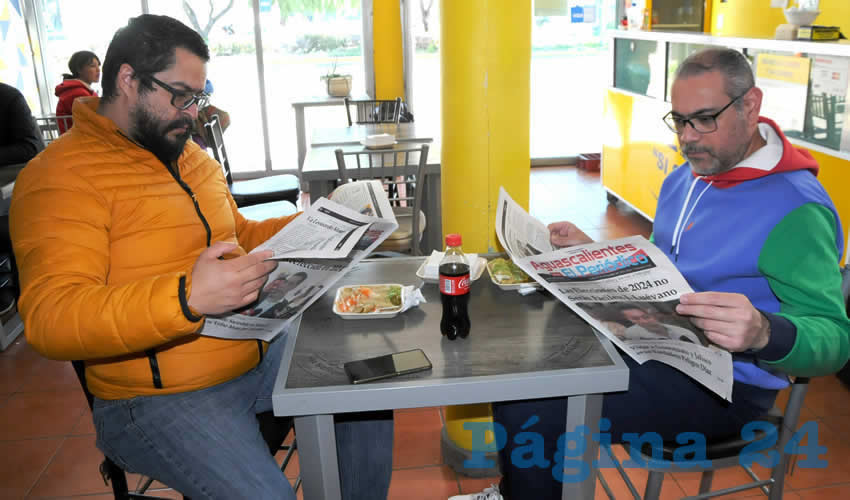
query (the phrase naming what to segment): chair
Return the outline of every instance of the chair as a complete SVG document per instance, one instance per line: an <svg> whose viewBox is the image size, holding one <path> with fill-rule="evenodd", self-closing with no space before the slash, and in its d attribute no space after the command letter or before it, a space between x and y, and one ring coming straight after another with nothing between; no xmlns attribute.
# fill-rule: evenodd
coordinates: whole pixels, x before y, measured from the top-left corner
<svg viewBox="0 0 850 500"><path fill-rule="evenodd" d="M782 498L786 468L789 464L788 455L784 451L796 430L799 415L808 386L809 378L798 377L793 381L790 396L783 414L776 407L761 419L773 425L773 430L769 432L756 432L756 439L766 444L772 441L773 445L760 449L758 453L763 456L774 450L778 451L779 460L772 469L770 478L760 480L751 467L740 463L740 455L742 450L754 441L742 439L739 435L726 438L707 440L706 457L710 462L710 466L703 468L696 466L686 468L677 466L673 461L675 451L679 444L664 442L662 456L666 467L653 467L651 446L648 442L638 454L644 462L649 473L643 498L645 500L657 500L660 494L665 472L702 472L698 495L687 497L691 499L704 499L754 488L761 488L764 494L771 500L778 500ZM714 470L741 465L754 482L738 486L710 492ZM615 459L609 444L601 447L608 453L635 499L640 500L640 496L620 464ZM614 499L613 495L600 471L598 477L609 498ZM624 445L625 450L629 452L629 447Z"/></svg>
<svg viewBox="0 0 850 500"><path fill-rule="evenodd" d="M42 135L45 145L46 145L58 138L61 134L72 126L72 117L69 115L63 115L59 116L53 115L49 115L34 118Z"/></svg>
<svg viewBox="0 0 850 500"><path fill-rule="evenodd" d="M340 182L345 183L350 180L373 179L381 180L388 192L388 197L399 226L376 250L380 251L409 252L415 255L421 255L420 241L426 225L426 218L421 208L425 182L425 169L429 147L428 143L417 146L401 144L387 150L361 150L345 152L341 149L335 149ZM349 158L349 167L345 158Z"/></svg>
<svg viewBox="0 0 850 500"><path fill-rule="evenodd" d="M242 207L264 203L285 200L296 204L300 193L300 183L297 176L289 174L267 176L262 178L233 182L229 161L223 139L223 134L219 117L216 113L211 118L209 122L204 125L208 143L213 152L213 156L222 166L228 186L238 207Z"/></svg>
<svg viewBox="0 0 850 500"><path fill-rule="evenodd" d="M349 127L355 123L359 124L370 123L399 123L401 114L402 100L400 97L393 100L352 100L346 97L344 101ZM352 121L351 105L355 106L356 119Z"/></svg>
<svg viewBox="0 0 850 500"><path fill-rule="evenodd" d="M285 450L286 454L281 464L281 471L284 472L293 454L297 448L297 443L294 439L290 445L283 444L289 432L293 430L293 419L289 417L277 417L271 412L265 412L257 415L261 433L269 448L270 454L275 455L278 451ZM128 485L125 471L107 457L105 457L99 468L105 484L111 482L114 498L118 500L143 499L166 499L145 494L155 479L147 477L142 477L136 490L131 492ZM93 395L88 391L85 374L85 362L80 360L73 360L72 364L85 395L89 408L93 410ZM301 482L300 474L296 479L293 489L297 492ZM183 500L189 500L185 495Z"/></svg>
<svg viewBox="0 0 850 500"><path fill-rule="evenodd" d="M272 218L295 214L297 210L296 206L290 202L285 200L259 204L239 208L239 212L246 218L251 220L260 221Z"/></svg>

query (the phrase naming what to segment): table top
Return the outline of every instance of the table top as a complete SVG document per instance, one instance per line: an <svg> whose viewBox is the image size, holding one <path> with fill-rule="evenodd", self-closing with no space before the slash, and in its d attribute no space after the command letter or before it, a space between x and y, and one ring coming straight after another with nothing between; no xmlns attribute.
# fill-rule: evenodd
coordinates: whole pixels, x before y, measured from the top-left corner
<svg viewBox="0 0 850 500"><path fill-rule="evenodd" d="M330 106L343 105L345 97L334 97L326 95L321 96L312 96L300 98L298 101L291 102L292 108L307 107ZM369 100L368 96L363 95L361 96L349 97L353 100Z"/></svg>
<svg viewBox="0 0 850 500"><path fill-rule="evenodd" d="M499 288L490 281L486 272L472 284L469 311L472 328L468 338L450 341L440 335L439 325L442 308L436 284L426 283L420 288L428 301L393 318L344 321L331 311L336 287L351 284L398 283L404 285L419 285L422 281L414 275L424 257L364 260L332 287L304 313L298 330L290 333L273 394L275 413L279 415L308 415L397 408L405 408L585 394L625 390L628 385L628 369L611 344L569 309L547 293L539 292L526 296ZM416 348L422 348L434 366L432 370L367 384L350 385L343 369L345 362Z"/></svg>
<svg viewBox="0 0 850 500"><path fill-rule="evenodd" d="M418 131L415 122L407 122L409 123L389 124L384 123L378 124L356 124L351 126L331 127L321 127L313 130L310 145L314 147L333 145L359 145L368 135L385 134L391 134L400 142L428 142L433 140L433 136L429 130L420 128Z"/></svg>
<svg viewBox="0 0 850 500"><path fill-rule="evenodd" d="M367 151L361 144L344 145L313 147L308 150L302 171L302 179L307 181L316 180L338 180L338 169L335 154L335 149L341 149L345 152ZM430 174L439 172L441 157L441 145L437 143L429 143L429 150L426 165L426 173ZM379 152L390 152L396 150L408 149L419 145L408 143L399 143L390 148L377 150Z"/></svg>

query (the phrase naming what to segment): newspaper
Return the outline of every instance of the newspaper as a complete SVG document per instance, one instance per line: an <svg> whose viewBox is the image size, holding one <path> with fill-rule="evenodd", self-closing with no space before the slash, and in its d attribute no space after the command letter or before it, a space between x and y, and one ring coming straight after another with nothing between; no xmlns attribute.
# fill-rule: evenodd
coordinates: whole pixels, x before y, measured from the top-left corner
<svg viewBox="0 0 850 500"><path fill-rule="evenodd" d="M682 275L662 252L643 237L637 236L558 249L551 245L548 228L532 217L501 188L496 217L496 230L499 240L515 264L640 364L650 360L663 362L685 373L726 400L731 401L733 380L732 358L730 353L709 343L703 332L674 311L681 295L693 291Z"/></svg>
<svg viewBox="0 0 850 500"><path fill-rule="evenodd" d="M270 340L287 329L290 323L325 292L352 267L372 251L396 229L398 225L381 182L377 180L350 182L339 187L326 198L320 198L303 213L285 226L277 233L252 251L272 250L275 254L270 258L279 261L277 268L271 273L257 301L242 309L225 315L207 317L200 334L221 338Z"/></svg>

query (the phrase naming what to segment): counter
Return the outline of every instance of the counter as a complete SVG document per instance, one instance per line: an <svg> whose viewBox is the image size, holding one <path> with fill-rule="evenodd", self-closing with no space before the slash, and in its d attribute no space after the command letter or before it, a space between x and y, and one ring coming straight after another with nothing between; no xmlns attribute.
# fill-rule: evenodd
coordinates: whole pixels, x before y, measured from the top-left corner
<svg viewBox="0 0 850 500"><path fill-rule="evenodd" d="M719 46L740 49L750 59L756 73L756 84L765 92L761 115L778 121L791 142L810 151L820 165L819 178L832 198L843 222L845 240L850 222L850 111L845 105L850 85L850 44L723 37L678 32L612 31L609 80L605 96L605 123L601 170L602 181L610 201L620 201L630 205L649 219L653 220L659 190L666 175L686 161L679 153L676 136L660 120L670 110L669 93L678 64L692 53L710 46Z"/></svg>

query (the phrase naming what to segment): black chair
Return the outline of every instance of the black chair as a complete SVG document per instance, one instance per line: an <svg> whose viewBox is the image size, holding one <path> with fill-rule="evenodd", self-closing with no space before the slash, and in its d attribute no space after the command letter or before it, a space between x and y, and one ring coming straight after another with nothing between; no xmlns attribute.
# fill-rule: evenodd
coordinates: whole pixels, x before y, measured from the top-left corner
<svg viewBox="0 0 850 500"><path fill-rule="evenodd" d="M263 203L285 200L296 205L300 192L300 183L297 176L289 174L273 175L250 180L234 181L232 177L229 161L223 139L223 133L218 115L216 114L204 125L208 143L213 152L213 156L222 166L227 183L236 204L240 207L255 205Z"/></svg>
<svg viewBox="0 0 850 500"><path fill-rule="evenodd" d="M359 124L370 123L399 123L402 109L402 100L400 97L393 100L352 100L346 97L344 101L349 127L355 123ZM351 106L355 107L355 120L352 119Z"/></svg>
<svg viewBox="0 0 850 500"><path fill-rule="evenodd" d="M282 199L281 201L265 203L256 205L252 205L244 207L240 207L239 211L245 218L253 220L260 221L272 218L295 214L297 210L296 206L290 202Z"/></svg>
<svg viewBox="0 0 850 500"><path fill-rule="evenodd" d="M680 469L674 461L675 451L680 445L674 442L663 444L662 453L663 466L652 465L652 446L647 442L643 449L636 450L649 473L643 497L644 500L657 500L660 495L665 472L702 472L699 493L687 498L694 499L706 499L754 488L761 488L763 493L771 500L778 500L782 498L786 469L790 464L787 446L797 428L797 423L809 382L809 378L797 377L793 382L790 396L783 413L776 408L760 419L772 425L773 429L768 432L756 432L756 439L764 443L773 443L773 445L759 450L761 454L776 452L779 458L769 478L762 479L757 476L750 466L740 464L741 451L753 441L744 439L739 435L707 440L705 456L710 462L707 467L692 466ZM741 466L754 481L749 483L716 491L710 491L715 469ZM601 447L608 454L635 499L640 500L641 497L620 463L616 460L609 444ZM614 499L613 494L600 471L597 476L609 498ZM626 451L631 453L628 446L624 444Z"/></svg>
<svg viewBox="0 0 850 500"><path fill-rule="evenodd" d="M286 454L281 465L281 470L283 474L298 445L294 439L290 445L283 444L290 431L294 431L292 417L276 417L271 410L257 415L261 433L269 448L270 454L275 455L278 451L285 450ZM143 478L135 491L130 491L128 485L125 471L106 456L100 465L99 469L105 484L111 484L115 500L146 499L155 499L166 500L162 497L151 496L145 494L153 482L154 478ZM85 372L85 362L75 359L72 363L88 403L90 409L93 409L93 396L87 388ZM296 493L300 486L301 480L300 474L296 479L294 486ZM183 500L189 500L185 495Z"/></svg>

